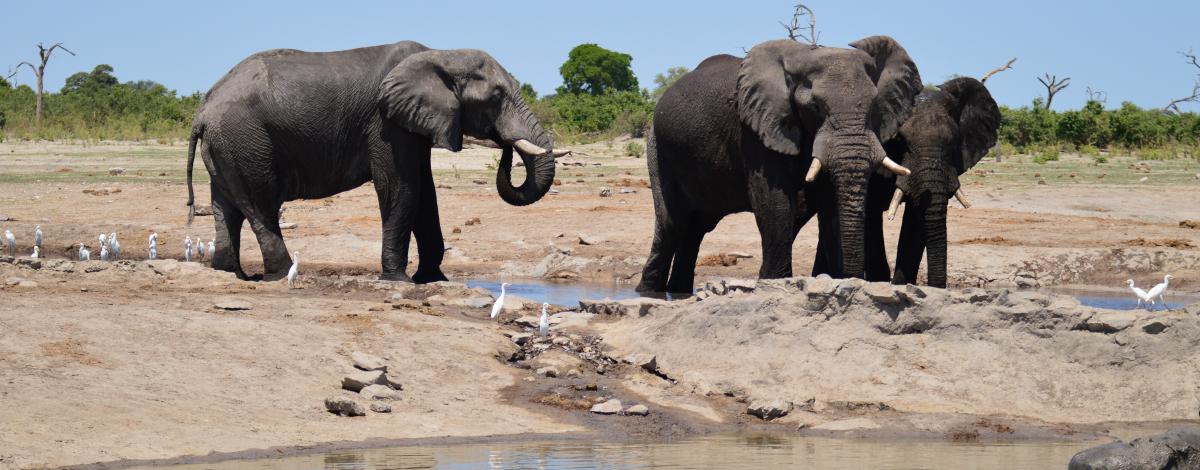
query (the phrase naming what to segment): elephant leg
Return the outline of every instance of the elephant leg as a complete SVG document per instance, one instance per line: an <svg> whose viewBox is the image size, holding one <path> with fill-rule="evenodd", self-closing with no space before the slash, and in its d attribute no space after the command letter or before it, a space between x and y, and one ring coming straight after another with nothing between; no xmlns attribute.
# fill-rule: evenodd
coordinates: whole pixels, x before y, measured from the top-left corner
<svg viewBox="0 0 1200 470"><path fill-rule="evenodd" d="M650 253L644 266L640 282L636 290L640 292L666 292L670 267L675 255L680 235L674 228L674 224L667 220L667 216L659 214L657 219Z"/></svg>
<svg viewBox="0 0 1200 470"><path fill-rule="evenodd" d="M892 280L893 284L916 284L919 272L920 262L925 250L925 239L923 215L925 211L921 204L917 201L910 200L905 208L898 244L895 270Z"/></svg>
<svg viewBox="0 0 1200 470"><path fill-rule="evenodd" d="M268 201L261 201L246 216L256 237L262 253L264 269L263 281L275 281L285 277L290 268L292 262L279 225L279 216L281 203Z"/></svg>
<svg viewBox="0 0 1200 470"><path fill-rule="evenodd" d="M265 130L246 123L237 135L216 133L208 137L211 142L203 153L206 165L211 164L210 176L216 174L212 184L219 186L213 194L221 196L221 204L229 208L223 216L226 221L226 231L231 240L224 244L234 250L238 248L233 240L240 240L240 230L243 220L247 221L258 240L263 260L265 280L276 280L285 276L292 263L279 228L279 209L281 205L276 175L269 172L247 176L242 170L247 167L268 165L277 159ZM227 255L226 260L231 264L240 258L235 255L232 259Z"/></svg>
<svg viewBox="0 0 1200 470"><path fill-rule="evenodd" d="M667 292L678 293L692 293L694 286L694 276L699 248L705 235L715 227L720 218L706 215L693 215L680 235L679 242L676 248L669 279L666 286Z"/></svg>
<svg viewBox="0 0 1200 470"><path fill-rule="evenodd" d="M430 154L427 140L423 146L420 139L388 123L384 123L385 138L391 143L390 148L373 152L370 157L372 177L378 198L383 228L382 232L381 279L386 280L411 281L407 274L409 244L419 213L420 188L421 172L419 158L412 158L414 154L418 156Z"/></svg>
<svg viewBox="0 0 1200 470"><path fill-rule="evenodd" d="M245 217L220 190L216 183L211 183L212 205L215 229L215 252L211 256L213 270L214 269L235 273L239 279L244 280L248 278L240 266L240 233Z"/></svg>
<svg viewBox="0 0 1200 470"><path fill-rule="evenodd" d="M864 238L865 248L866 269L865 273L867 282L888 282L892 276L888 263L883 230L882 212L870 211L866 215L866 221Z"/></svg>
<svg viewBox="0 0 1200 470"><path fill-rule="evenodd" d="M445 247L443 235L440 225L440 220L436 194L436 189L432 175L431 166L427 149L421 165L421 170L419 204L419 215L414 232L418 253L418 267L411 279L416 283L428 283L448 280L442 271L440 267L444 257Z"/></svg>
<svg viewBox="0 0 1200 470"><path fill-rule="evenodd" d="M792 222L796 219L782 206L773 204L766 207L759 207L755 209L755 219L761 238L761 245L763 260L760 267L759 278L763 279L784 278L792 276L792 246L797 232Z"/></svg>

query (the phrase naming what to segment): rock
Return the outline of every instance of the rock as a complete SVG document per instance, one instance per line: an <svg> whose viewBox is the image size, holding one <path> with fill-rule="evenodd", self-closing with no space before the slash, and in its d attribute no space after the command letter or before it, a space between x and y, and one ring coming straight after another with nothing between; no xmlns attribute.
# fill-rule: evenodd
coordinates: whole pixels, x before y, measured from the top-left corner
<svg viewBox="0 0 1200 470"><path fill-rule="evenodd" d="M725 287L728 292L752 292L756 289L757 280L741 279L731 279L725 281Z"/></svg>
<svg viewBox="0 0 1200 470"><path fill-rule="evenodd" d="M346 397L337 396L326 398L324 402L326 409L330 412L344 417L363 416L366 414L364 407L356 401Z"/></svg>
<svg viewBox="0 0 1200 470"><path fill-rule="evenodd" d="M126 169L124 168L119 167L109 168L108 172L110 176L115 176L122 175L126 173Z"/></svg>
<svg viewBox="0 0 1200 470"><path fill-rule="evenodd" d="M1133 312L1123 311L1121 312L1112 312L1098 313L1094 314L1083 323L1083 329L1094 332L1109 334L1124 330L1130 327L1137 320L1139 315Z"/></svg>
<svg viewBox="0 0 1200 470"><path fill-rule="evenodd" d="M743 259L749 259L753 258L753 255L747 253L741 252L728 252L727 255L734 258Z"/></svg>
<svg viewBox="0 0 1200 470"><path fill-rule="evenodd" d="M1068 470L1103 470L1166 469L1200 469L1200 428L1180 428L1158 435L1135 439L1129 442L1118 441L1084 450L1074 455L1068 465Z"/></svg>
<svg viewBox="0 0 1200 470"><path fill-rule="evenodd" d="M239 311L250 310L253 308L253 304L244 299L235 297L218 297L214 303L214 307L222 310L233 311Z"/></svg>
<svg viewBox="0 0 1200 470"><path fill-rule="evenodd" d="M629 194L636 193L636 190L631 188L623 188L618 191L622 194Z"/></svg>
<svg viewBox="0 0 1200 470"><path fill-rule="evenodd" d="M595 405L591 407L590 412L598 414L603 414L608 415L620 413L623 409L622 403L617 399L614 398Z"/></svg>
<svg viewBox="0 0 1200 470"><path fill-rule="evenodd" d="M364 387L357 393L365 399L370 400L398 400L402 398L399 392L385 385L373 384Z"/></svg>
<svg viewBox="0 0 1200 470"><path fill-rule="evenodd" d="M381 358L363 352L355 351L351 355L354 367L366 371L380 371L387 372L387 366Z"/></svg>
<svg viewBox="0 0 1200 470"><path fill-rule="evenodd" d="M1142 330L1146 333L1154 335L1154 334L1158 334L1166 330L1170 326L1162 321L1154 320L1142 326Z"/></svg>
<svg viewBox="0 0 1200 470"><path fill-rule="evenodd" d="M39 287L38 283L34 281L30 280L22 280L16 284L17 287L22 288L35 288Z"/></svg>
<svg viewBox="0 0 1200 470"><path fill-rule="evenodd" d="M585 234L581 233L578 236L579 244L587 246L592 246L597 245L605 241L602 237L589 236Z"/></svg>
<svg viewBox="0 0 1200 470"><path fill-rule="evenodd" d="M571 369L566 372L566 377L571 378L577 378L582 376L582 372L580 370L576 369Z"/></svg>
<svg viewBox="0 0 1200 470"><path fill-rule="evenodd" d="M786 416L792 410L792 402L780 399L772 400L755 400L751 402L747 409L747 413L751 415L767 421L773 420L780 417Z"/></svg>
<svg viewBox="0 0 1200 470"><path fill-rule="evenodd" d="M213 214L211 205L200 205L198 204L194 206L194 215L199 217L200 216L212 216Z"/></svg>
<svg viewBox="0 0 1200 470"><path fill-rule="evenodd" d="M637 405L632 406L625 410L626 415L640 416L644 416L648 415L649 411L647 407L638 403Z"/></svg>
<svg viewBox="0 0 1200 470"><path fill-rule="evenodd" d="M657 364L655 355L644 353L636 353L625 357L624 362L634 365L652 373L657 372Z"/></svg>
<svg viewBox="0 0 1200 470"><path fill-rule="evenodd" d="M552 345L553 344L557 346L562 346L569 345L571 342L570 338L564 336L555 337L552 341Z"/></svg>
<svg viewBox="0 0 1200 470"><path fill-rule="evenodd" d="M384 403L379 402L375 402L370 404L370 411L378 413L391 413L392 409L391 405Z"/></svg>
<svg viewBox="0 0 1200 470"><path fill-rule="evenodd" d="M527 343L531 339L535 336L531 333L515 333L510 337L514 343L518 345L523 345Z"/></svg>
<svg viewBox="0 0 1200 470"><path fill-rule="evenodd" d="M548 366L537 369L535 372L537 375L542 376L549 378L554 378L559 376L559 372L557 368L553 366Z"/></svg>
<svg viewBox="0 0 1200 470"><path fill-rule="evenodd" d="M0 215L0 222L14 221L17 220L7 215L1 214Z"/></svg>
<svg viewBox="0 0 1200 470"><path fill-rule="evenodd" d="M599 191L599 196L603 198L604 197L611 197L612 195L612 191L610 188L606 187L601 187Z"/></svg>
<svg viewBox="0 0 1200 470"><path fill-rule="evenodd" d="M345 376L342 380L342 388L354 392L358 392L367 386L377 384L386 385L385 373L381 371L356 371Z"/></svg>
<svg viewBox="0 0 1200 470"><path fill-rule="evenodd" d="M383 384L395 390L402 390L403 388L401 383L394 377L384 374L383 379Z"/></svg>
<svg viewBox="0 0 1200 470"><path fill-rule="evenodd" d="M288 222L284 223L280 223L278 227L282 230L289 230L294 229L298 227L298 224L294 222Z"/></svg>
<svg viewBox="0 0 1200 470"><path fill-rule="evenodd" d="M891 284L880 282L874 282L866 284L863 289L864 294L873 301L884 304L890 304L899 303L900 299Z"/></svg>
<svg viewBox="0 0 1200 470"><path fill-rule="evenodd" d="M606 300L595 301L581 299L579 302L579 311L599 315L628 315L645 316L651 313L658 307L670 307L670 302L663 299L641 298L618 301Z"/></svg>
<svg viewBox="0 0 1200 470"><path fill-rule="evenodd" d="M813 427L814 430L833 431L848 431L860 429L876 429L880 427L878 423L866 418L853 418L851 419L846 419L833 421L821 424Z"/></svg>

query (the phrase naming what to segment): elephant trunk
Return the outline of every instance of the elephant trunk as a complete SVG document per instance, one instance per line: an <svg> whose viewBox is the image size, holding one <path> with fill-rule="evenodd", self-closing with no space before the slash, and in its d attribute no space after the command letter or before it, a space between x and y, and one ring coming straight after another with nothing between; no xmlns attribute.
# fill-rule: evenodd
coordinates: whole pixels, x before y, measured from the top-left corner
<svg viewBox="0 0 1200 470"><path fill-rule="evenodd" d="M833 172L837 205L837 218L839 226L842 260L842 276L863 278L865 276L864 233L866 221L866 212L867 180L870 176L871 164L867 158L840 158Z"/></svg>
<svg viewBox="0 0 1200 470"><path fill-rule="evenodd" d="M930 196L929 205L926 209L924 216L924 230L926 241L926 251L928 270L928 285L940 288L945 288L947 283L947 226L946 228L948 195L943 193L933 192Z"/></svg>
<svg viewBox="0 0 1200 470"><path fill-rule="evenodd" d="M501 138L502 154L497 170L496 188L502 200L514 206L525 206L538 201L547 193L552 186L555 174L555 154L552 150L552 142L543 128L522 100L518 98L507 103L496 126ZM526 168L526 180L519 186L514 187L511 178L512 154L515 145Z"/></svg>

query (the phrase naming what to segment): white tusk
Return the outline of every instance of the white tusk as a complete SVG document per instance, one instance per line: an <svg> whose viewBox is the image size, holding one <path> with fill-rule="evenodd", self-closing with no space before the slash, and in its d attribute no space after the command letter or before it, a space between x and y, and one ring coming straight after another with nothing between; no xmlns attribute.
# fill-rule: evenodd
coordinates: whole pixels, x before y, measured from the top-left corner
<svg viewBox="0 0 1200 470"><path fill-rule="evenodd" d="M813 182L816 178L820 170L822 165L820 160L816 158L813 158L805 178L805 182Z"/></svg>
<svg viewBox="0 0 1200 470"><path fill-rule="evenodd" d="M540 156L547 153L548 151L527 140L523 139L520 139L512 143L514 147L523 154L528 155Z"/></svg>
<svg viewBox="0 0 1200 470"><path fill-rule="evenodd" d="M888 219L893 221L899 206L903 199L903 192L898 187L895 191L889 207L888 214Z"/></svg>
<svg viewBox="0 0 1200 470"><path fill-rule="evenodd" d="M551 156L556 159L564 156L569 155L573 152L569 150L554 150L551 152Z"/></svg>
<svg viewBox="0 0 1200 470"><path fill-rule="evenodd" d="M971 206L970 202L967 199L961 188L955 192L955 197L960 203L964 209L969 209Z"/></svg>
<svg viewBox="0 0 1200 470"><path fill-rule="evenodd" d="M911 171L895 162L888 157L885 156L882 161L884 167L896 174L903 176L907 176L910 175Z"/></svg>

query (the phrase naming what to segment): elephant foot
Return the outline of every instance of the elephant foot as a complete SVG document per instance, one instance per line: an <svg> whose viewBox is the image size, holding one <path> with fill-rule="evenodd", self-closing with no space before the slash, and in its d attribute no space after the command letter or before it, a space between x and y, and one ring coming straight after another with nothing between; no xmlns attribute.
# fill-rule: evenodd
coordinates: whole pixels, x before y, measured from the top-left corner
<svg viewBox="0 0 1200 470"><path fill-rule="evenodd" d="M273 281L277 281L285 278L287 274L286 272L268 272L262 274L260 280L268 282Z"/></svg>
<svg viewBox="0 0 1200 470"><path fill-rule="evenodd" d="M439 268L428 269L428 270L419 268L412 277L412 282L419 284L421 284L445 281L449 280Z"/></svg>
<svg viewBox="0 0 1200 470"><path fill-rule="evenodd" d="M401 271L399 272L382 272L379 277L380 280L387 281L412 282L414 281L406 274Z"/></svg>

